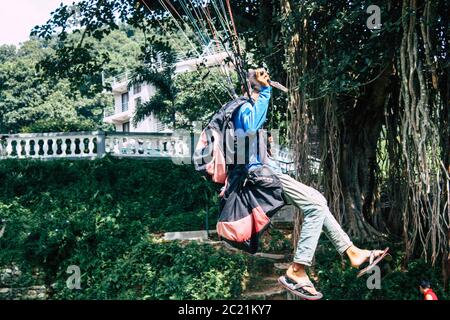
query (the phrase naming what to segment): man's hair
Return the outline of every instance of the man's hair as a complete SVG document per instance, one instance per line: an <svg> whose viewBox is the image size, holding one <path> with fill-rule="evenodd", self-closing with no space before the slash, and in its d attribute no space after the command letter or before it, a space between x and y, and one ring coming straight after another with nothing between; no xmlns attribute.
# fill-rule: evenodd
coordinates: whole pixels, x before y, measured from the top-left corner
<svg viewBox="0 0 450 320"><path fill-rule="evenodd" d="M429 280L421 280L420 282L420 286L425 289L428 288L432 287L431 286L431 284Z"/></svg>
<svg viewBox="0 0 450 320"><path fill-rule="evenodd" d="M249 69L247 73L247 79L251 87L252 91L257 92L259 93L261 90L261 85L256 79L256 70L252 69Z"/></svg>

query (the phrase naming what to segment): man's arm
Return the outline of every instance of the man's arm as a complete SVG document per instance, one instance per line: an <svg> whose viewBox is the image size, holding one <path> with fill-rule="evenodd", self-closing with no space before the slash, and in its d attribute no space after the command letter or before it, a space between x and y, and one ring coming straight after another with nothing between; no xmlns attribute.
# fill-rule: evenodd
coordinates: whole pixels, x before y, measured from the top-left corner
<svg viewBox="0 0 450 320"><path fill-rule="evenodd" d="M271 86L262 87L258 98L256 102L253 106L249 103L243 105L240 110L240 116L244 131L248 134L256 134L256 131L261 128L266 119L267 113L268 108L271 95Z"/></svg>

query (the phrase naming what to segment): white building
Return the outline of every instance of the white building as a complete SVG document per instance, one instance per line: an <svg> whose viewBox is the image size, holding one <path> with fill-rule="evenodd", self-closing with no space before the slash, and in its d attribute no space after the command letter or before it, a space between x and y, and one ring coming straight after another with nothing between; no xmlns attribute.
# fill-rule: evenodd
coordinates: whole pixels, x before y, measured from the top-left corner
<svg viewBox="0 0 450 320"><path fill-rule="evenodd" d="M137 105L149 101L152 96L156 93L155 87L149 84L145 83L128 88L129 81L128 74L124 73L111 79L112 93L114 97L114 109L113 113L105 114L103 122L113 124L117 132L171 132L166 125L162 124L153 114L142 121L135 128L133 125L133 116ZM221 65L227 56L226 52L211 53L211 46L214 44L212 43L206 47L203 54L198 58L179 60L175 65L175 73L190 72L195 70L201 63L209 67Z"/></svg>
<svg viewBox="0 0 450 320"><path fill-rule="evenodd" d="M145 83L144 84L132 86L129 91L128 86L129 81L127 73L115 77L112 83L112 94L114 98L114 110L112 114L105 114L103 122L113 124L117 132L159 132L164 130L167 128L153 115L141 121L135 128L133 125L133 117L136 105L148 101L155 93L156 89L151 85Z"/></svg>

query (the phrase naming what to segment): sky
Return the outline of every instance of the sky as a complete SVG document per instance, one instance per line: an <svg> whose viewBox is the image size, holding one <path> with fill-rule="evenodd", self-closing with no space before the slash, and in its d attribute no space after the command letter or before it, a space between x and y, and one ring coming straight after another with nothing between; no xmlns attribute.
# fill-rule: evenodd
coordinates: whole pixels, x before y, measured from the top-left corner
<svg viewBox="0 0 450 320"><path fill-rule="evenodd" d="M50 13L56 9L61 3L70 4L78 1L72 0L16 0L6 1L2 0L2 8L0 11L0 45L5 44L11 44L18 45L22 42L28 40L30 32L35 25L43 24L51 17Z"/></svg>

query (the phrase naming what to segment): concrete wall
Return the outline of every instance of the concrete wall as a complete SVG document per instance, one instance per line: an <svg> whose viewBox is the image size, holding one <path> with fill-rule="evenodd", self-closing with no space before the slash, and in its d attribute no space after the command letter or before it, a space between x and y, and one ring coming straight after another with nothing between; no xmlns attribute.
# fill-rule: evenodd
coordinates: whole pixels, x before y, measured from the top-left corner
<svg viewBox="0 0 450 320"><path fill-rule="evenodd" d="M141 102L144 103L150 100L151 97L155 94L156 90L154 86L145 83L141 85L141 92L134 94L133 87L129 91L124 90L118 91L113 91L114 100L115 106L115 113L117 114L122 112L122 94L128 91L129 98L128 106L128 110L133 114L135 110L136 106L136 99L141 97ZM130 120L130 132L157 132L161 129L161 125L158 119L153 115L141 121L135 128L132 123L132 117ZM124 127L123 123L129 122L128 120L115 123L115 130L119 132L124 132Z"/></svg>

